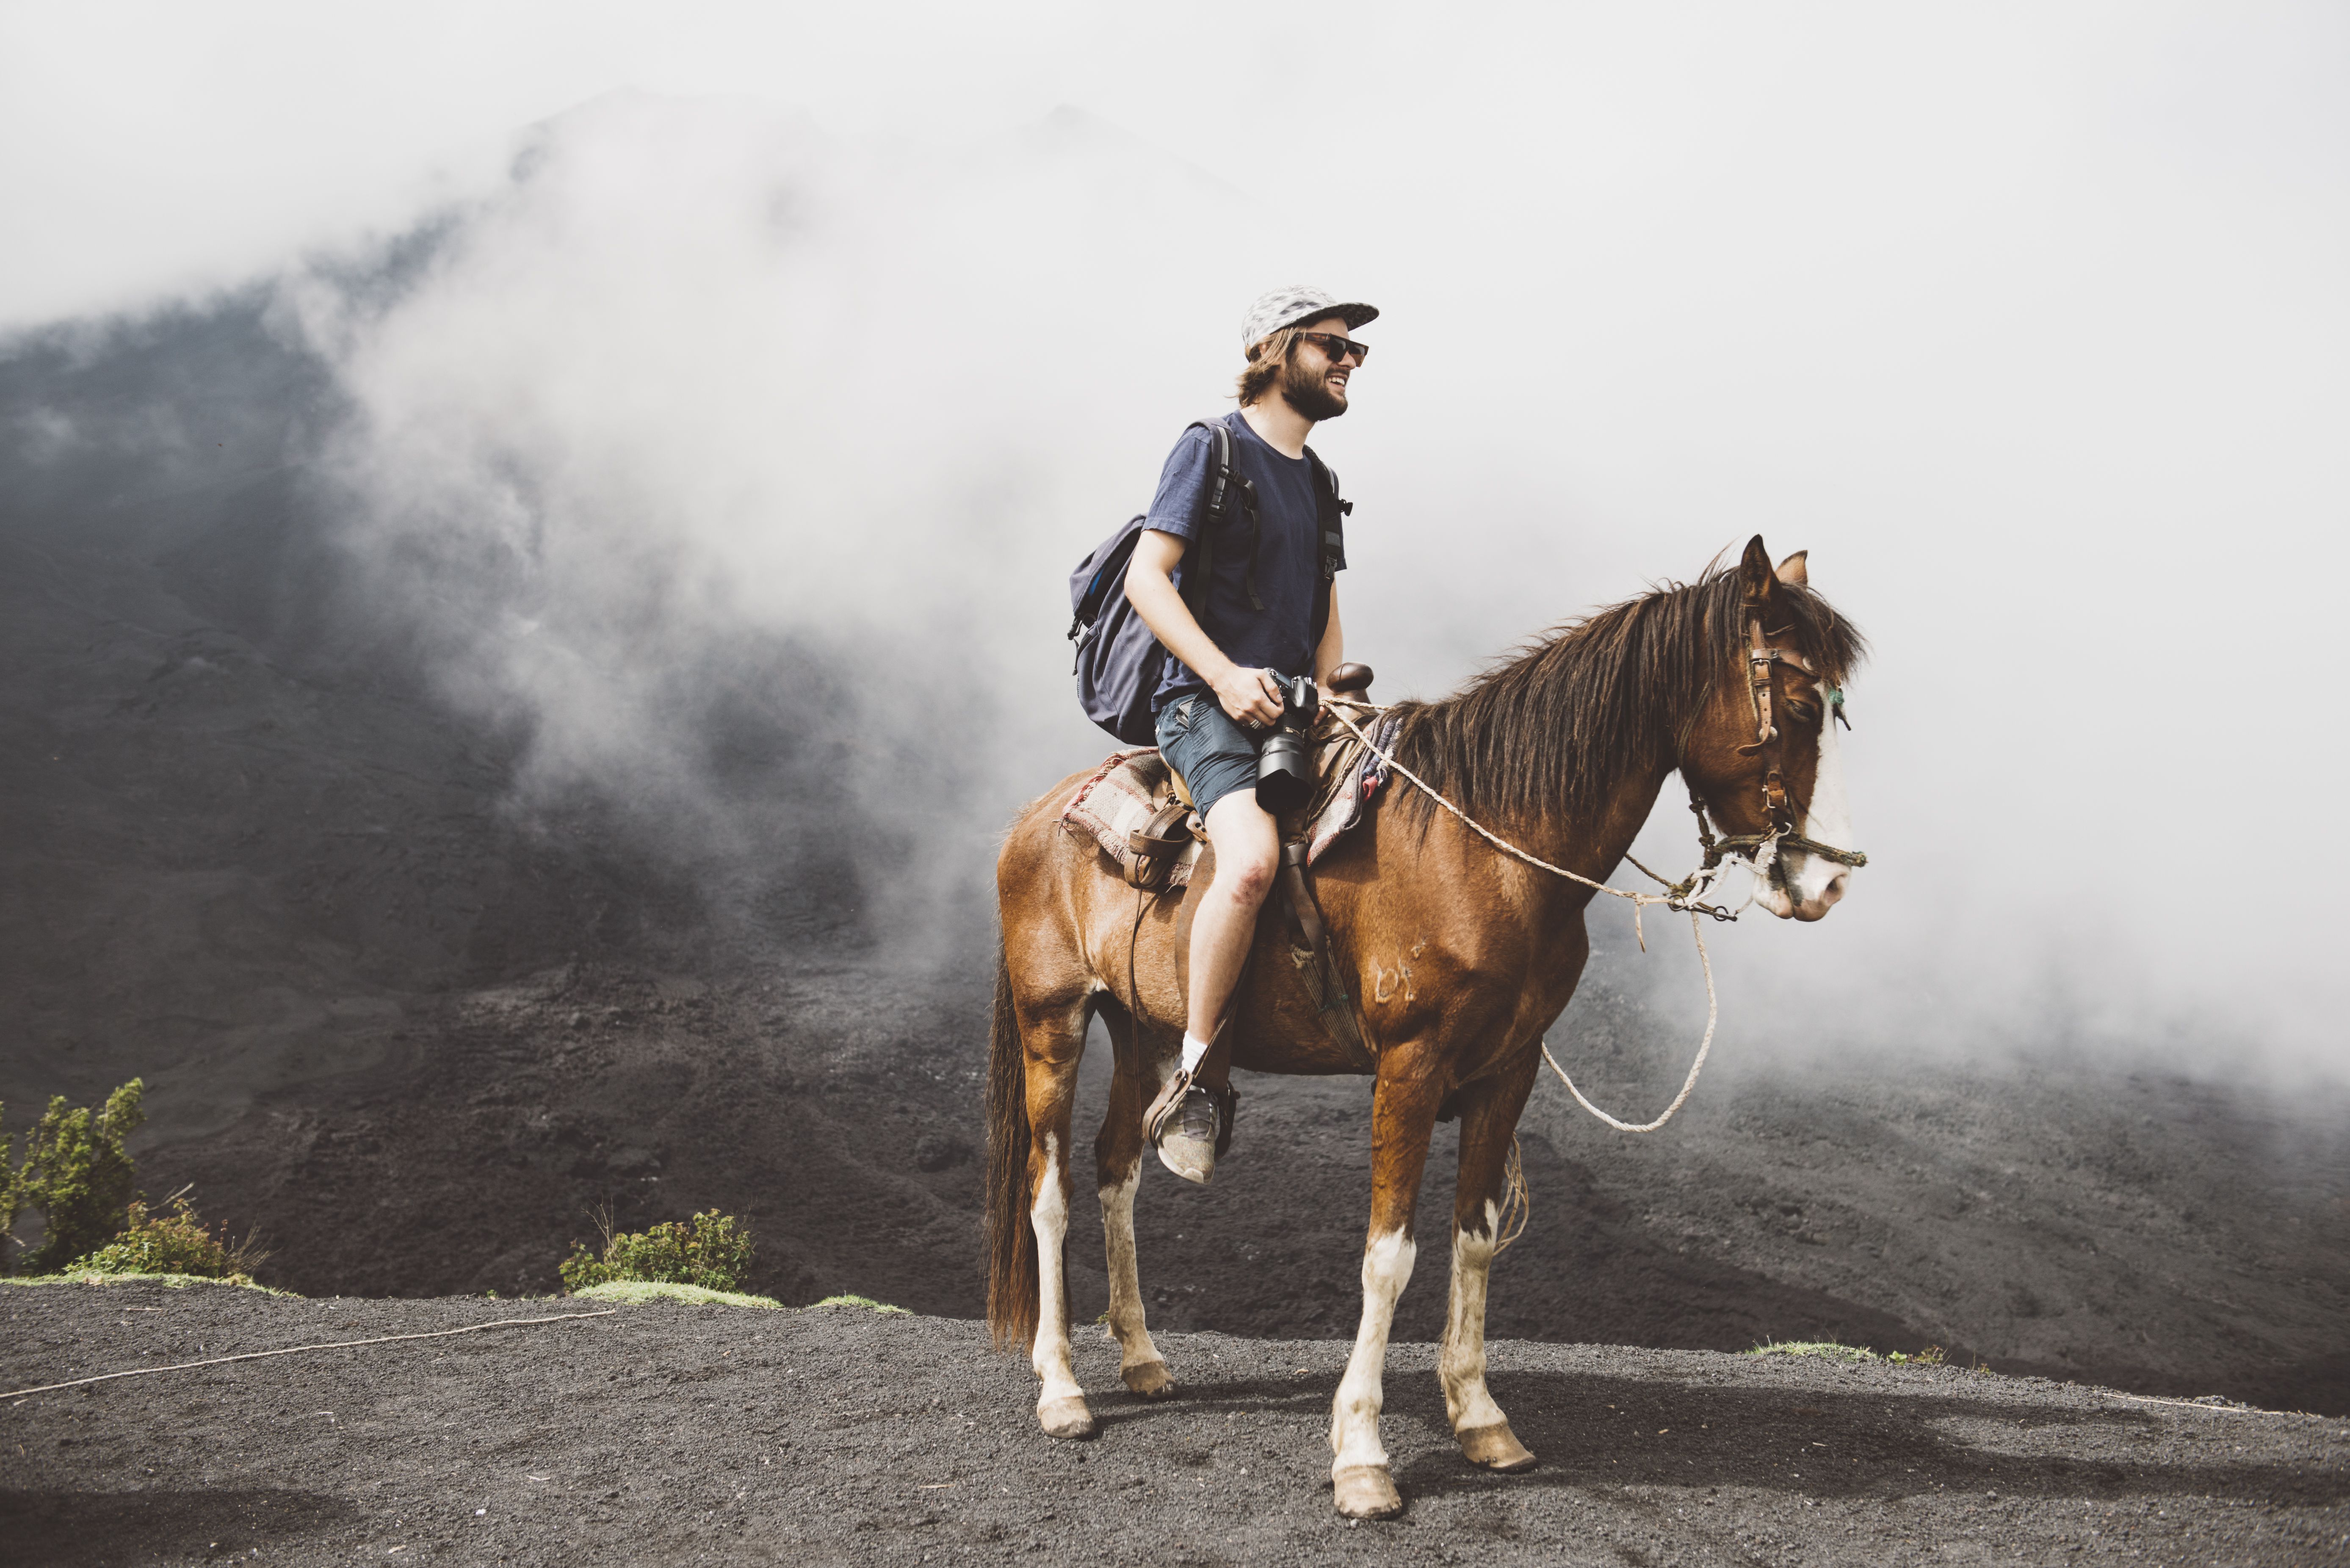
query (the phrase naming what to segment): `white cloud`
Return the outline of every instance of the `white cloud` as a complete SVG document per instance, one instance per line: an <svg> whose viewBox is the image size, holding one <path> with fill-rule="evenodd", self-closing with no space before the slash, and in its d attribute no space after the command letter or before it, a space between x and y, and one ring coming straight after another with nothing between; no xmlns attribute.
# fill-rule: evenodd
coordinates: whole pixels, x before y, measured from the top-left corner
<svg viewBox="0 0 2350 1568"><path fill-rule="evenodd" d="M1266 285L1308 276L1386 306L1355 413L1318 440L1359 501L1347 623L1388 690L1440 691L1518 633L1703 560L1758 527L1876 636L1880 659L1855 692L1855 793L1872 868L1825 926L1739 933L1723 946L1758 996L1764 969L1856 1006L1928 992L1982 1011L2043 1006L2052 982L2121 1028L2196 1012L2337 1047L2324 976L2345 922L2280 891L2324 878L2322 787L2345 759L2326 714L2350 421L2350 162L2341 15L2327 7L1553 7L1479 14L1238 6L1161 12L422 6L9 13L0 71L0 188L33 238L0 257L0 321L100 307L271 265L319 238L400 226L433 193L480 203L431 276L381 317L347 311L314 279L307 317L367 417L348 454L382 544L529 536L536 575L462 640L484 699L531 706L552 768L635 766L666 699L614 628L650 626L681 648L712 627L886 641L893 615L947 628L1010 715L981 794L1008 800L1092 745L1066 701L1057 575L1145 494L1167 441L1224 389L1240 306ZM509 183L510 129L624 85L543 132L548 162ZM1659 854L1677 854L1682 813L1668 800Z"/></svg>

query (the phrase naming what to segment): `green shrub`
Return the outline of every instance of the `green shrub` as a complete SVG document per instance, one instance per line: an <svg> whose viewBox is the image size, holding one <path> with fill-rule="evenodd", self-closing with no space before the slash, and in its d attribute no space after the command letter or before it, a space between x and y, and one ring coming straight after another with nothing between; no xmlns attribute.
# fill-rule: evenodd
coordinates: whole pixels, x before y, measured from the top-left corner
<svg viewBox="0 0 2350 1568"><path fill-rule="evenodd" d="M559 1268L565 1289L575 1292L598 1284L623 1281L689 1284L714 1291L739 1293L754 1255L754 1243L734 1220L713 1210L694 1215L690 1221L660 1222L639 1233L613 1234L608 1219L603 1224L605 1242L600 1258L592 1254L585 1244L575 1242L574 1252Z"/></svg>
<svg viewBox="0 0 2350 1568"><path fill-rule="evenodd" d="M123 1140L143 1122L143 1081L135 1079L114 1091L95 1113L88 1107L69 1110L65 1096L57 1096L28 1134L23 1164L5 1172L5 1193L0 1193L0 1232L5 1232L24 1209L41 1209L47 1220L44 1241L26 1261L28 1272L47 1273L96 1250L122 1231L135 1190L135 1176ZM0 1140L0 1168L6 1165L9 1140Z"/></svg>
<svg viewBox="0 0 2350 1568"><path fill-rule="evenodd" d="M192 1210L183 1190L169 1199L171 1212L158 1215L135 1199L128 1205L126 1228L120 1236L71 1266L74 1270L102 1273L166 1273L247 1282L268 1254L257 1249L253 1236L232 1247L224 1224L220 1236L213 1236Z"/></svg>

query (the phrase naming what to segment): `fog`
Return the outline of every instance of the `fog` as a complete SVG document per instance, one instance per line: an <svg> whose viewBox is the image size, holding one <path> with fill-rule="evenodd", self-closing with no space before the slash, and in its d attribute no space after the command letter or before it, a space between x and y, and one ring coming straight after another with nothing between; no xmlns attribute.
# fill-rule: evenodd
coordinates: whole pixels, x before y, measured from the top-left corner
<svg viewBox="0 0 2350 1568"><path fill-rule="evenodd" d="M1521 638L1762 535L1873 637L1846 753L1867 869L1825 923L1719 931L1726 1054L2104 1047L2211 1069L2350 1070L2328 981L2347 922L2329 898L2326 782L2345 761L2329 661L2350 462L2350 21L2329 6L2109 6L1898 13L1866 6L1539 8L1461 21L1416 13L1247 6L1108 20L1074 7L783 15L705 7L88 10L0 21L0 187L28 241L0 258L0 325L143 310L258 275L278 280L277 330L330 365L348 413L312 464L381 604L413 626L451 701L529 732L522 797L588 789L754 859L791 822L712 778L702 685L820 678L843 742L828 782L871 798L915 846L883 925L915 952L942 946L924 907L984 882L992 834L1019 802L1105 750L1068 693L1065 572L1147 494L1181 424L1227 406L1241 309L1263 287L1305 279L1383 306L1350 413L1315 438L1357 502L1343 590L1350 653L1378 667L1380 696L1441 693ZM1688 815L1669 784L1641 856L1684 867ZM1651 937L1674 1017L1690 1010L1689 961Z"/></svg>

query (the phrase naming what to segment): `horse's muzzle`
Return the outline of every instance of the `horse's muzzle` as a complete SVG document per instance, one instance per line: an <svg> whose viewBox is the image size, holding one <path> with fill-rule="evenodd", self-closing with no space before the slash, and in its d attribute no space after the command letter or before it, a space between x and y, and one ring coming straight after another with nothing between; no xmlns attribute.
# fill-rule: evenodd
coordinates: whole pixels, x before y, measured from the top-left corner
<svg viewBox="0 0 2350 1568"><path fill-rule="evenodd" d="M1807 923L1821 920L1846 893L1851 872L1841 867L1815 892L1805 894L1801 890L1807 878L1803 873L1783 881L1775 876L1756 890L1755 902L1773 916Z"/></svg>
<svg viewBox="0 0 2350 1568"><path fill-rule="evenodd" d="M1844 896L1849 878L1849 871L1839 870L1815 896L1801 899L1791 898L1789 914L1797 921L1811 922L1820 920Z"/></svg>

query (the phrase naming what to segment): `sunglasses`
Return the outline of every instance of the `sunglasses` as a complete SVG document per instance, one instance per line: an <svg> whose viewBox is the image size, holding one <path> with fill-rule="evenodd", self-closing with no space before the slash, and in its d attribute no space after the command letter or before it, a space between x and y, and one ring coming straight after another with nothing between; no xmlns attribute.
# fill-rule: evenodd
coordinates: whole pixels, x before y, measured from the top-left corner
<svg viewBox="0 0 2350 1568"><path fill-rule="evenodd" d="M1305 332L1298 335L1301 339L1319 346L1335 365L1351 354L1360 365L1366 361L1370 349L1368 345L1336 334L1315 332Z"/></svg>

